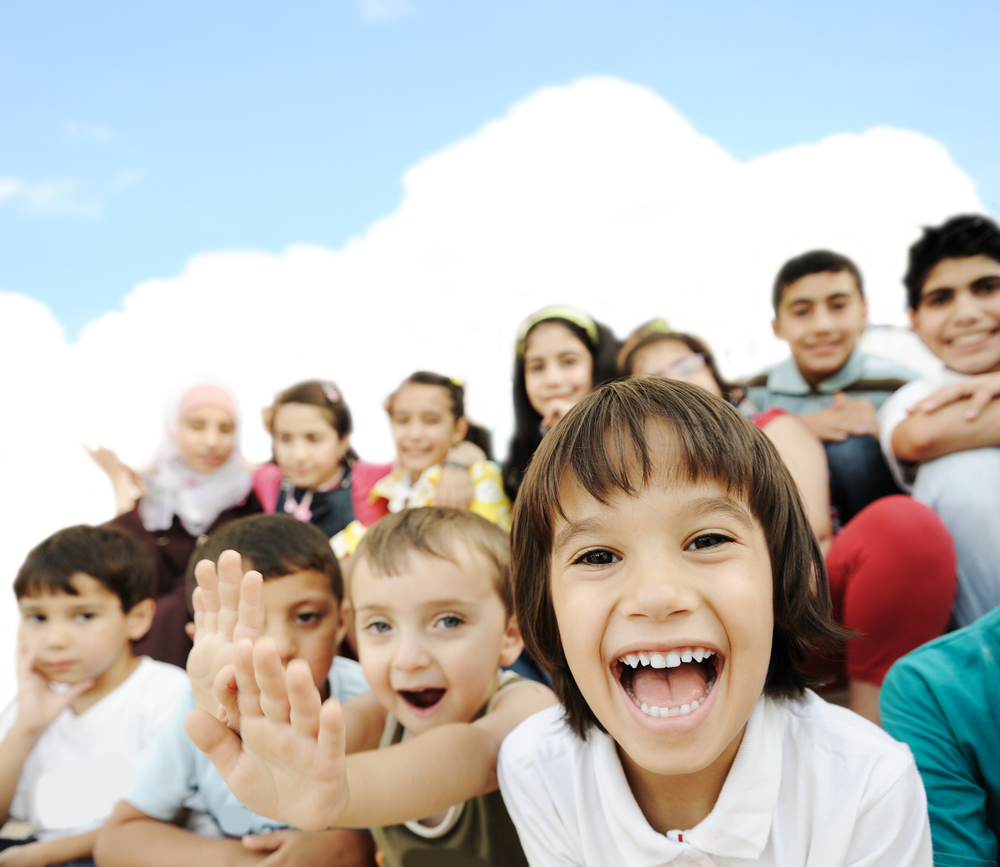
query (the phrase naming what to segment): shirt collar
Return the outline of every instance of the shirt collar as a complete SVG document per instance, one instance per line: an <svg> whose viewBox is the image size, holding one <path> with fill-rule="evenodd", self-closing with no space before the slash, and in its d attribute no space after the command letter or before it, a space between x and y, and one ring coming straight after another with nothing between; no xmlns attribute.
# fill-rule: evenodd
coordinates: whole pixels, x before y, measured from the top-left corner
<svg viewBox="0 0 1000 867"><path fill-rule="evenodd" d="M768 389L783 394L791 395L832 394L864 378L865 366L863 354L856 347L845 363L836 373L822 381L814 388L805 380L793 358L789 358L772 368L768 375Z"/></svg>
<svg viewBox="0 0 1000 867"><path fill-rule="evenodd" d="M598 793L623 863L636 867L654 867L671 862L682 855L695 863L713 864L711 856L757 859L766 847L769 838L781 780L782 746L782 721L773 701L762 696L749 717L741 744L714 809L701 823L683 834L683 841L673 841L650 826L631 792L613 739L607 735L592 733Z"/></svg>

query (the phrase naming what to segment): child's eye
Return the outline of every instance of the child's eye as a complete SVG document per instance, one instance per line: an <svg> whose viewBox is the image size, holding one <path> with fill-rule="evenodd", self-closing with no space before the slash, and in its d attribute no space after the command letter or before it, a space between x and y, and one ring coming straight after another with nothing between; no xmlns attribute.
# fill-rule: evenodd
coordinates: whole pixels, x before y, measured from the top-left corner
<svg viewBox="0 0 1000 867"><path fill-rule="evenodd" d="M952 293L947 291L933 292L929 295L924 297L922 304L933 307L944 306L951 301Z"/></svg>
<svg viewBox="0 0 1000 867"><path fill-rule="evenodd" d="M696 550L703 550L717 547L735 540L733 538L722 533L704 533L695 538L685 549L689 551Z"/></svg>
<svg viewBox="0 0 1000 867"><path fill-rule="evenodd" d="M454 629L460 626L464 623L463 619L455 615L444 615L437 620L436 625L440 626L446 629Z"/></svg>
<svg viewBox="0 0 1000 867"><path fill-rule="evenodd" d="M310 611L305 611L299 612L295 615L295 621L297 625L312 625L319 622L324 615L320 612Z"/></svg>
<svg viewBox="0 0 1000 867"><path fill-rule="evenodd" d="M45 622L46 618L44 614L30 614L25 616L25 622L29 623L34 624Z"/></svg>
<svg viewBox="0 0 1000 867"><path fill-rule="evenodd" d="M384 621L373 621L365 627L366 630L374 635L383 635L391 630L390 624Z"/></svg>
<svg viewBox="0 0 1000 867"><path fill-rule="evenodd" d="M1000 291L1000 279L993 279L974 286L973 289L973 294L980 296L989 296Z"/></svg>
<svg viewBox="0 0 1000 867"><path fill-rule="evenodd" d="M79 622L85 622L90 620L96 617L96 614L93 612L79 612L75 615L74 619Z"/></svg>
<svg viewBox="0 0 1000 867"><path fill-rule="evenodd" d="M290 434L285 433L281 433L278 437L279 442L286 444L291 442L292 438Z"/></svg>
<svg viewBox="0 0 1000 867"><path fill-rule="evenodd" d="M610 565L620 561L619 557L610 551L599 548L590 550L585 552L573 561L573 565L600 566Z"/></svg>

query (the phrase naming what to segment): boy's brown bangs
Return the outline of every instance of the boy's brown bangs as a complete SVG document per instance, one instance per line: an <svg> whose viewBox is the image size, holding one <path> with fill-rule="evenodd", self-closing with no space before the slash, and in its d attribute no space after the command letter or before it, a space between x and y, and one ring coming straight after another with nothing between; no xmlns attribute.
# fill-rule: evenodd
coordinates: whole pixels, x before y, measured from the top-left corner
<svg viewBox="0 0 1000 867"><path fill-rule="evenodd" d="M696 482L708 478L724 484L730 494L745 502L758 461L755 453L761 447L749 422L731 417L737 412L696 386L684 384L678 399L666 404L659 388L644 387L664 380L641 376L618 384L571 420L569 416L564 420L565 428L554 430L540 448L534 463L545 468L535 480L536 492L556 506L559 516L565 519L559 489L571 478L595 499L604 505L617 491L635 497L650 483L655 473L660 479ZM669 465L664 463L664 451L673 452Z"/></svg>

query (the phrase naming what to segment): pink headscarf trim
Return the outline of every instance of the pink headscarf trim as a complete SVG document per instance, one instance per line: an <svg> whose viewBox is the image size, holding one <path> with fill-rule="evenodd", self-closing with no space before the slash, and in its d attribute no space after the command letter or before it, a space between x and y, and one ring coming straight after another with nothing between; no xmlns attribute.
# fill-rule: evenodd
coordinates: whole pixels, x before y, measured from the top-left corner
<svg viewBox="0 0 1000 867"><path fill-rule="evenodd" d="M239 423L238 414L235 403L226 390L214 384L207 383L195 386L185 393L178 407L178 421L182 420L197 409L208 406L221 408L227 412L234 424Z"/></svg>

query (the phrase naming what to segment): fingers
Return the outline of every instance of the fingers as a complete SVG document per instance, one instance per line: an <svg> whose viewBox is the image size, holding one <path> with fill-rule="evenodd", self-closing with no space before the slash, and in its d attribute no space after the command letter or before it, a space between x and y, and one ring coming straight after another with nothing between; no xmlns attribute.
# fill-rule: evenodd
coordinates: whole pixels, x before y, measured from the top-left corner
<svg viewBox="0 0 1000 867"><path fill-rule="evenodd" d="M290 662L286 673L291 725L295 732L315 739L318 733L321 704L320 694L314 683L311 671L306 661L297 659Z"/></svg>
<svg viewBox="0 0 1000 867"><path fill-rule="evenodd" d="M234 646L234 661L236 685L238 692L238 705L240 715L250 717L259 716L263 713L260 701L260 691L254 670L254 653L251 639L240 639Z"/></svg>
<svg viewBox="0 0 1000 867"><path fill-rule="evenodd" d="M218 562L218 586L219 607L218 632L225 638L232 639L238 620L238 611L241 581L243 576L242 557L236 551L226 550L220 556Z"/></svg>
<svg viewBox="0 0 1000 867"><path fill-rule="evenodd" d="M965 420L972 421L979 417L989 404L993 401L996 396L993 389L989 388L976 388L972 392L964 413Z"/></svg>
<svg viewBox="0 0 1000 867"><path fill-rule="evenodd" d="M213 683L213 688L219 707L215 716L235 731L239 730L240 709L238 703L238 692L234 667L229 665L222 668L217 675Z"/></svg>
<svg viewBox="0 0 1000 867"><path fill-rule="evenodd" d="M197 562L195 569L195 576L198 583L198 588L195 592L196 606L196 626L201 634L218 632L219 597L218 590L218 578L215 565L212 561L207 559ZM202 622L199 627L197 616L197 604L200 604L203 610Z"/></svg>
<svg viewBox="0 0 1000 867"><path fill-rule="evenodd" d="M275 643L269 637L258 641L253 648L253 666L256 682L260 689L260 707L267 719L276 722L288 723L290 711L285 673Z"/></svg>
<svg viewBox="0 0 1000 867"><path fill-rule="evenodd" d="M329 757L334 758L344 757L346 749L346 732L342 708L337 698L330 698L322 706L319 716L319 724L318 743L322 752Z"/></svg>
<svg viewBox="0 0 1000 867"><path fill-rule="evenodd" d="M274 852L286 843L295 832L290 830L279 830L268 833L256 835L246 835L241 838L241 842L244 847L251 851L266 853Z"/></svg>
<svg viewBox="0 0 1000 867"><path fill-rule="evenodd" d="M225 725L204 710L196 709L188 713L184 722L185 728L190 738L201 751L207 755L224 778L236 769L242 752L242 743L239 737Z"/></svg>
<svg viewBox="0 0 1000 867"><path fill-rule="evenodd" d="M255 571L248 571L242 578L239 588L237 623L234 629L234 640L245 638L256 639L262 630L264 625L263 590L263 579L260 573Z"/></svg>

